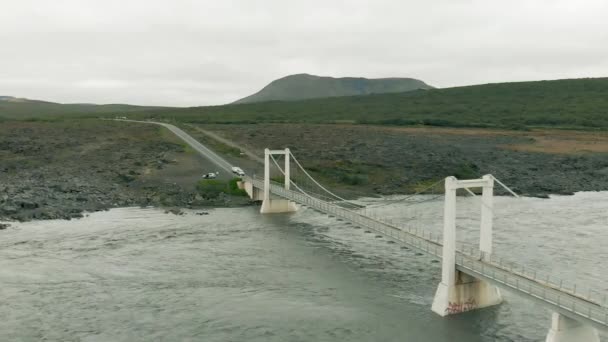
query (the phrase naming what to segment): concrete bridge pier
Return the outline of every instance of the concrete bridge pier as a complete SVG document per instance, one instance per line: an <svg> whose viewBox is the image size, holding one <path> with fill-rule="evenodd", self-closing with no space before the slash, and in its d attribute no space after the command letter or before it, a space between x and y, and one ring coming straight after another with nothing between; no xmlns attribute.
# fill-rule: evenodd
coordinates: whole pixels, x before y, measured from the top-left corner
<svg viewBox="0 0 608 342"><path fill-rule="evenodd" d="M445 186L444 222L442 264L442 280L438 286L432 306L432 310L441 316L455 314L499 304L502 302L502 296L498 288L484 281L472 277L456 270L456 191L460 188L482 187L483 191L482 198L480 245L481 256L488 259L492 251L492 217L493 179L491 175L486 175L482 179L474 180L464 180L460 181L453 177L446 178Z"/></svg>
<svg viewBox="0 0 608 342"><path fill-rule="evenodd" d="M259 212L263 214L276 213L280 213L293 212L297 211L297 207L295 203L291 201L283 199L272 199L263 201L262 206Z"/></svg>
<svg viewBox="0 0 608 342"><path fill-rule="evenodd" d="M298 211L295 203L286 199L270 199L270 155L279 155L283 154L285 156L284 177L284 186L286 190L290 190L290 151L287 147L285 150L273 150L265 149L265 158L264 181L263 202L260 211L262 214L271 213L281 213Z"/></svg>
<svg viewBox="0 0 608 342"><path fill-rule="evenodd" d="M600 342L598 331L591 326L587 325L555 312L552 315L552 321L551 326L545 342Z"/></svg>

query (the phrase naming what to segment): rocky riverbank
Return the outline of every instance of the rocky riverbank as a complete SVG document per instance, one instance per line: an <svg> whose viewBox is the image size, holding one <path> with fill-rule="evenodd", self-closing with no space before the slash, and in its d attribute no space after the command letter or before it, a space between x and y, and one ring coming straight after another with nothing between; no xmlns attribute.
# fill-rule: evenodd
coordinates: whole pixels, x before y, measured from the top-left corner
<svg viewBox="0 0 608 342"><path fill-rule="evenodd" d="M265 147L280 148L289 147L302 164L318 178L335 190L347 195L352 191L358 194L380 194L384 195L413 193L430 184L451 175L464 179L478 178L485 174L492 174L519 193L529 196L546 197L551 194L571 194L578 191L593 191L608 190L608 133L549 130L514 131L482 129L473 129L344 125L282 124L258 124L254 125L203 125L204 129L220 135L260 155ZM196 137L203 135L195 129L188 130ZM498 189L498 194L506 194Z"/></svg>
<svg viewBox="0 0 608 342"><path fill-rule="evenodd" d="M161 128L151 125L131 124L94 120L64 122L4 122L0 128L0 220L68 219L81 217L84 212L92 212L116 207L149 206L172 208L198 208L212 206L230 206L247 204L249 199L230 196L225 196L209 199L198 193L195 184L205 170L205 161L186 147L183 143Z"/></svg>
<svg viewBox="0 0 608 342"><path fill-rule="evenodd" d="M348 197L412 193L449 175L464 179L491 173L521 194L542 197L552 194L571 194L577 191L608 190L608 136L604 133L582 132L528 132L463 129L427 129L348 125L271 124L267 125L205 125L205 129L219 134L259 155L265 147L281 148L289 147L310 172L333 190ZM85 213L117 207L152 206L169 209L248 205L249 198L221 194L214 198L206 198L195 186L203 173L216 171L216 167L192 151L168 131L154 125L96 120L73 120L53 122L3 122L0 128L0 221L43 219L68 219L81 217ZM251 173L263 171L258 162L184 124L191 134ZM291 175L297 179L298 174L295 170ZM232 176L223 175L225 181Z"/></svg>

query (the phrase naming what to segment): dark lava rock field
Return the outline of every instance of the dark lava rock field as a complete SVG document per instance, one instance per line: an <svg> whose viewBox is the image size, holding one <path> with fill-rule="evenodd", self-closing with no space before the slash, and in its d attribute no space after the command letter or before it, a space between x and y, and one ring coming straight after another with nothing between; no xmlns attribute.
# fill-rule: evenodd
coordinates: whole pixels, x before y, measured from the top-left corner
<svg viewBox="0 0 608 342"><path fill-rule="evenodd" d="M195 191L195 184L202 173L199 157L192 153L187 153L183 143L157 126L97 120L76 120L51 122L3 122L0 126L0 220L65 219L82 217L83 213L109 209L114 207L147 206L174 208L202 207L212 205L230 205L229 199L220 198L212 201L203 198ZM182 166L186 163L188 176L184 180ZM181 173L179 178L174 177L173 173Z"/></svg>

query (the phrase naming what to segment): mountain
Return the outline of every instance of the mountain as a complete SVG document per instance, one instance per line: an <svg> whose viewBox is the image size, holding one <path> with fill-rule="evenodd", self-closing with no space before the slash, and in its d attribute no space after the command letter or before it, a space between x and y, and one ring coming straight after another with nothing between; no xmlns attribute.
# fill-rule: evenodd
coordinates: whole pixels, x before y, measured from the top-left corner
<svg viewBox="0 0 608 342"><path fill-rule="evenodd" d="M162 109L164 107L140 106L121 104L110 104L102 105L78 103L70 104L66 104L21 98L10 96L0 96L0 119L19 119L38 118L64 116L83 116L106 115L119 115L123 116L128 113L138 112L142 111L151 112Z"/></svg>
<svg viewBox="0 0 608 342"><path fill-rule="evenodd" d="M298 74L288 76L275 80L256 93L236 101L233 103L249 103L279 100L280 101L288 101L308 99L358 95L364 95L386 93L394 93L411 91L421 89L432 89L433 87L419 80L410 78L387 78L373 79L349 77L338 78L318 76L306 74Z"/></svg>
<svg viewBox="0 0 608 342"><path fill-rule="evenodd" d="M35 102L40 103L50 103L52 102L47 102L36 100L32 100L24 98L19 98L11 96L0 96L0 102L22 103L31 103Z"/></svg>

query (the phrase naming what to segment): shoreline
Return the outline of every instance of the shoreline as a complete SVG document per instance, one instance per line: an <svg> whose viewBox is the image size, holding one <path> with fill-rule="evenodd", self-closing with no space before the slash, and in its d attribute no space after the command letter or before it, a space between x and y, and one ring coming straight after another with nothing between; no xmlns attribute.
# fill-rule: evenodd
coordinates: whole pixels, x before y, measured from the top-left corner
<svg viewBox="0 0 608 342"><path fill-rule="evenodd" d="M207 215L211 211L217 209L228 209L243 208L255 206L260 206L259 201L255 201L248 199L231 205L224 204L192 206L176 207L150 206L123 206L111 207L90 211L84 210L78 213L80 215L48 218L37 218L33 217L22 221L0 218L0 231L10 228L17 224L35 221L48 221L61 220L65 221L78 220L88 217L89 215L119 209L150 209L164 212L166 214L172 214L177 216L181 216L190 211L197 215ZM407 197L413 194L395 194L378 197L360 197L350 200L354 201L371 202L383 204L382 200L385 199L396 202L388 204L393 205L399 203L399 197ZM570 197L582 194L600 193L604 192L608 194L608 190L600 190L596 191L578 191L571 194L547 194L546 197L532 196L520 196L521 199L553 199L561 197ZM498 198L504 198L513 197L510 195L501 195L494 195ZM436 196L429 194L422 194L416 196ZM471 196L458 194L459 197L469 197Z"/></svg>
<svg viewBox="0 0 608 342"><path fill-rule="evenodd" d="M548 198L552 195L573 195L577 192L608 190L607 178L598 176L608 171L608 154L599 153L559 155L548 153L515 151L504 146L527 143L520 138L470 135L461 135L460 131L445 135L444 131L404 132L384 128L346 127L340 129L325 126L284 124L286 125L205 126L205 130L234 143L229 147L189 125L183 128L196 139L227 159L251 173L259 172L260 164L242 151L254 155L264 146L284 147L298 143L292 150L312 174L323 184L347 199L368 197L410 195L450 173L461 179L479 178L479 174L492 173L523 197ZM212 199L203 197L195 186L203 174L218 171L217 166L201 156L168 130L160 126L107 120L71 121L56 122L4 122L0 129L0 220L18 221L79 218L85 213L120 207L193 208L251 206L249 198L224 195ZM228 181L234 176L223 171L217 179ZM434 195L442 192L440 184Z"/></svg>
<svg viewBox="0 0 608 342"><path fill-rule="evenodd" d="M165 208L195 208L248 205L249 200L238 196L224 195L213 197L206 197L197 190L197 183L205 172L216 171L216 167L196 153L190 150L186 144L165 129L157 126L108 121L75 121L57 122L5 122L0 129L0 220L22 221L45 219L69 219L82 217L84 212L94 212L117 207L150 206ZM226 181L233 177L225 173L219 179Z"/></svg>
<svg viewBox="0 0 608 342"><path fill-rule="evenodd" d="M102 208L95 210L84 210L75 215L70 216L70 215L48 218L38 218L32 217L25 220L13 220L4 218L0 218L0 231L11 227L15 224L37 221L56 221L54 220L67 221L78 220L83 219L93 214L105 212L118 209L150 209L164 212L166 214L170 214L178 216L182 216L185 212L192 211L199 215L207 215L211 211L217 209L229 209L250 207L256 205L256 201L244 201L240 203L231 205L208 205L180 207L145 206L122 206Z"/></svg>

